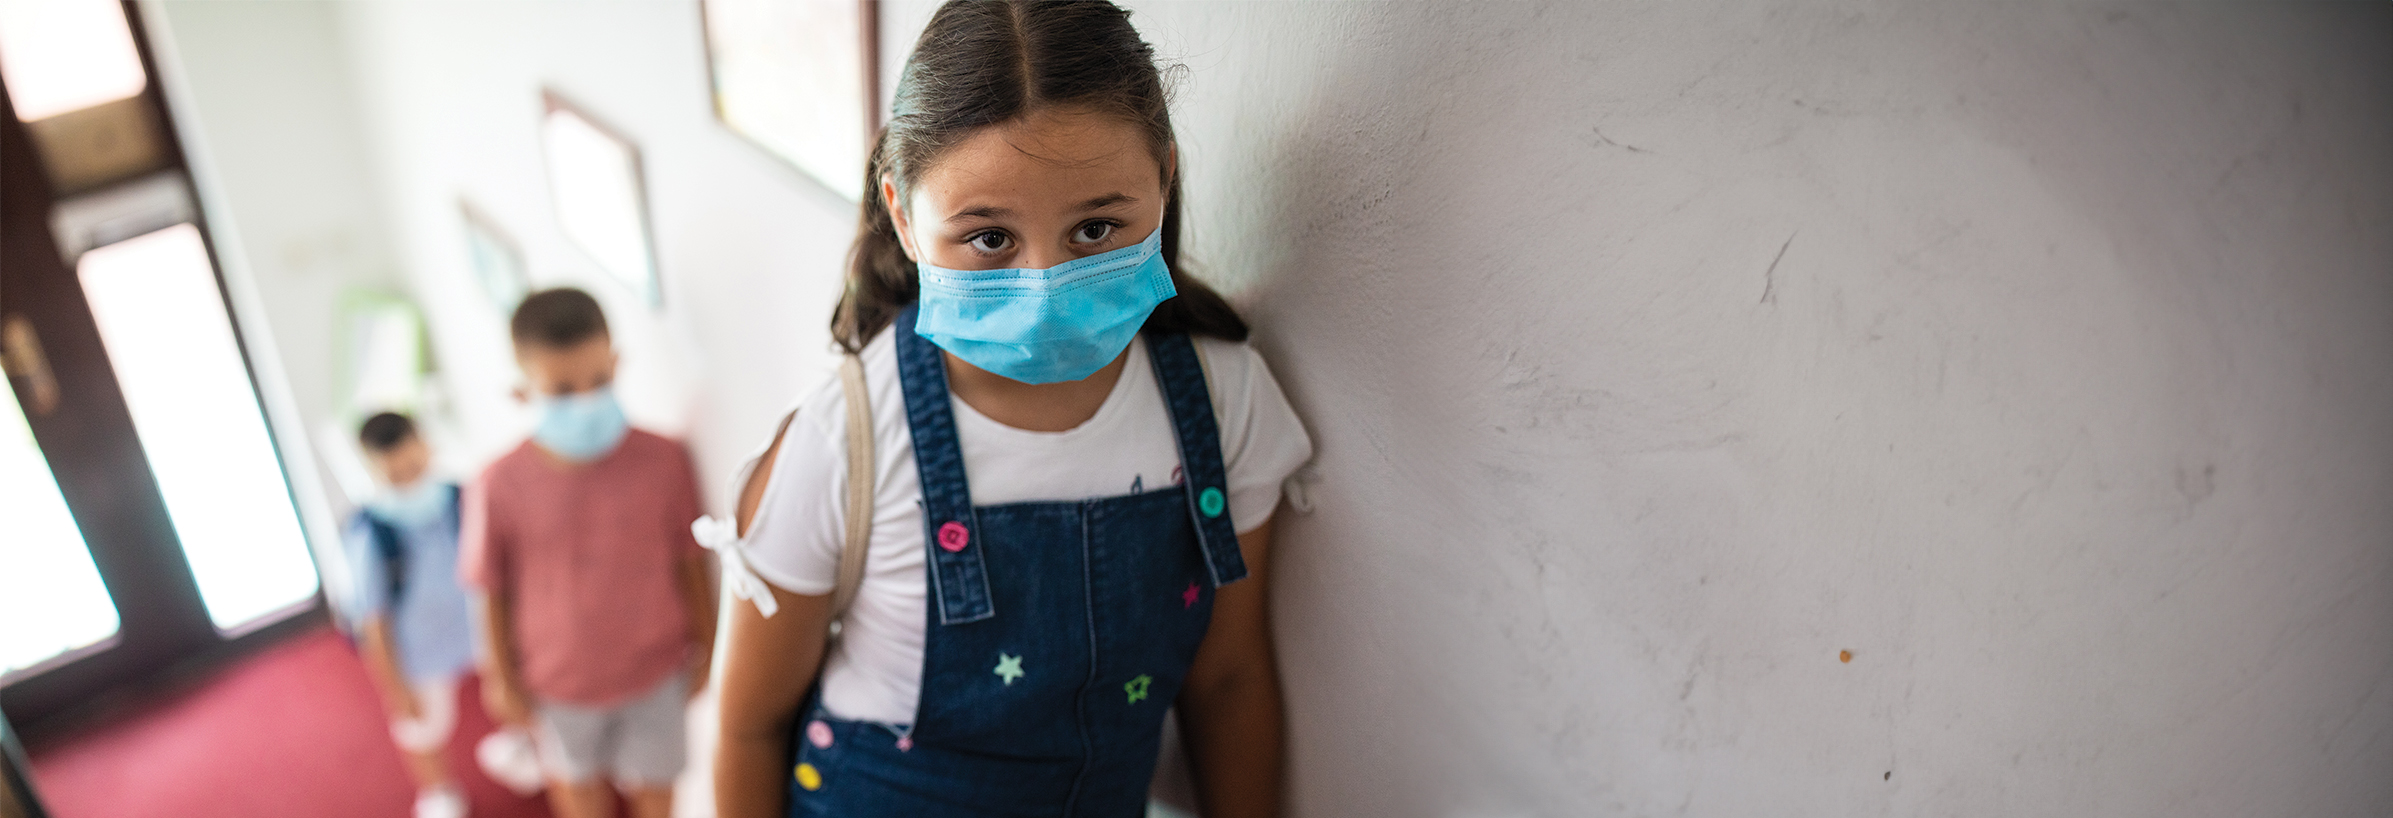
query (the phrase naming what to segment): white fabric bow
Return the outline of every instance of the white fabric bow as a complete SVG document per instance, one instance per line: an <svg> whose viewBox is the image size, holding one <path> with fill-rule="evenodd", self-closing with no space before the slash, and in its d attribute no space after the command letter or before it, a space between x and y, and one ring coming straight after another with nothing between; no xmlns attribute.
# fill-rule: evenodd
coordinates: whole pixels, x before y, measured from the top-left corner
<svg viewBox="0 0 2393 818"><path fill-rule="evenodd" d="M770 618L777 612L778 605L768 585L750 567L742 540L733 522L709 515L698 518L691 525L692 534L701 545L715 551L721 559L727 587L736 598L751 601L763 617Z"/></svg>

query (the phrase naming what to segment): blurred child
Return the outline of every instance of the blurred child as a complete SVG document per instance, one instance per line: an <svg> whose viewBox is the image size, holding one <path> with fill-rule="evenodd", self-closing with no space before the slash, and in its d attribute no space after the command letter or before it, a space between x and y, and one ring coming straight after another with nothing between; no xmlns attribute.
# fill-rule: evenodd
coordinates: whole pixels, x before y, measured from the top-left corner
<svg viewBox="0 0 2393 818"><path fill-rule="evenodd" d="M416 818L463 818L468 807L442 755L457 722L459 682L473 660L473 637L465 594L457 581L459 516L457 484L428 475L432 453L407 415L386 412L369 417L360 428L359 441L384 489L354 514L343 537L353 564L357 567L361 654L392 718L391 733L420 789L413 811Z"/></svg>
<svg viewBox="0 0 2393 818"><path fill-rule="evenodd" d="M639 816L665 818L685 756L684 715L687 698L705 683L715 620L706 562L689 529L700 510L692 468L680 443L629 427L611 389L617 359L603 312L591 295L563 287L535 293L521 303L510 322L515 355L527 383L517 395L537 407L539 419L532 438L488 466L466 494L462 578L481 594L484 698L495 719L530 726L549 779L550 802L560 818L600 818L611 815L619 791Z"/></svg>

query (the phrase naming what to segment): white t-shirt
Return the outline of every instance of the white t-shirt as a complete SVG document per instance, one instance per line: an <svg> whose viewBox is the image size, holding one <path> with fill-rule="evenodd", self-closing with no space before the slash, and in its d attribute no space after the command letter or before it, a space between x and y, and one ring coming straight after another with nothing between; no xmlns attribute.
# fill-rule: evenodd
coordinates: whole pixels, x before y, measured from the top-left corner
<svg viewBox="0 0 2393 818"><path fill-rule="evenodd" d="M927 616L921 493L891 332L884 330L861 351L874 425L875 455L874 517L864 577L823 670L823 705L837 717L897 724L912 723L919 693ZM950 398L974 505L1078 500L1166 488L1178 481L1180 462L1172 426L1143 339L1134 340L1119 380L1094 416L1076 428L1061 432L1036 432L1005 426ZM835 376L800 399L742 547L748 565L765 581L795 594L831 594L845 537L846 413L844 392ZM1206 360L1226 471L1229 515L1242 534L1268 521L1280 498L1282 483L1311 457L1311 441L1261 357L1245 344L1199 337Z"/></svg>

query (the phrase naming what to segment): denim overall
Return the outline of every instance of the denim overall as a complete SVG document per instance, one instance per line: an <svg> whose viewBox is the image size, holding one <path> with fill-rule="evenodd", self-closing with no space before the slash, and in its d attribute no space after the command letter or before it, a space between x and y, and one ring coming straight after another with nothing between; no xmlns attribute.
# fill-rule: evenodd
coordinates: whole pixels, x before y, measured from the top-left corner
<svg viewBox="0 0 2393 818"><path fill-rule="evenodd" d="M1215 589L1246 575L1225 497L1226 477L1210 398L1193 342L1183 334L1149 335L1148 349L1173 425L1184 472L1182 483L1162 490L1076 501L973 506L956 431L941 349L915 333L915 310L909 307L895 319L896 352L923 497L928 619L917 720L910 727L834 719L816 705L793 737L797 764L790 791L793 816L1141 816L1158 751L1162 717L1174 701L1210 621Z"/></svg>

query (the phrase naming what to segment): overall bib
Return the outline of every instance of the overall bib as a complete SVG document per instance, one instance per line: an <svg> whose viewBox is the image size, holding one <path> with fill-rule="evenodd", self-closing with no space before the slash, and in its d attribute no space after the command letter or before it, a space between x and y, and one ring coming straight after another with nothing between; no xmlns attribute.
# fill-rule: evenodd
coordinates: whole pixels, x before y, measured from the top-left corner
<svg viewBox="0 0 2393 818"><path fill-rule="evenodd" d="M1195 347L1186 334L1150 335L1147 346L1173 425L1184 476L1179 485L1141 493L1076 501L974 506L966 479L940 348L915 333L915 310L909 306L893 322L897 359L923 497L928 619L916 722L903 726L835 719L815 703L793 737L797 764L790 789L793 816L1143 816L1164 714L1173 702L1209 625L1216 588L1247 574L1226 504L1226 477L1212 405Z"/></svg>

